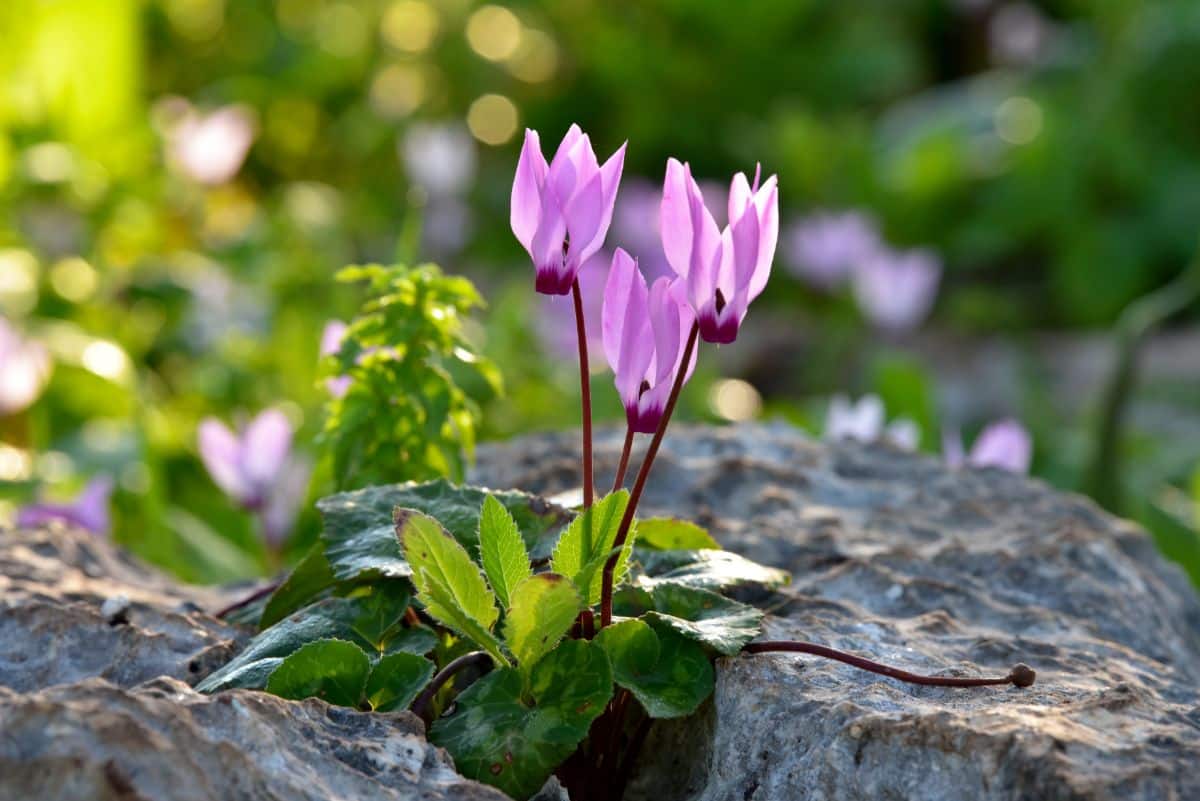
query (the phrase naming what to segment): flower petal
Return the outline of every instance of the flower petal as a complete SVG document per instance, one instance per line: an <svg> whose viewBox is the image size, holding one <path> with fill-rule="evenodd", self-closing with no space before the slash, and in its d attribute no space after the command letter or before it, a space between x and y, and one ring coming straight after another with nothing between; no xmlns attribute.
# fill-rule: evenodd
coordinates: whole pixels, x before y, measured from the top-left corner
<svg viewBox="0 0 1200 801"><path fill-rule="evenodd" d="M651 335L648 313L646 283L635 262L624 250L618 249L615 253L606 286L602 322L605 353L614 372L616 387L627 410L636 405L642 381L653 355L654 340Z"/></svg>
<svg viewBox="0 0 1200 801"><path fill-rule="evenodd" d="M201 459L213 480L225 493L238 502L245 502L253 490L243 473L241 461L241 444L235 434L216 418L207 418L200 423L197 431L198 447Z"/></svg>
<svg viewBox="0 0 1200 801"><path fill-rule="evenodd" d="M269 489L278 478L287 460L291 447L293 432L291 424L283 413L276 409L268 409L259 414L246 429L243 437L242 470L257 497L251 500L263 501Z"/></svg>
<svg viewBox="0 0 1200 801"><path fill-rule="evenodd" d="M691 195L686 167L674 158L669 158L667 166L660 209L660 233L662 244L668 263L677 275L685 277L689 274L693 241L693 232L691 220Z"/></svg>
<svg viewBox="0 0 1200 801"><path fill-rule="evenodd" d="M1020 423L1013 419L1006 419L988 425L979 435L972 447L967 460L970 465L977 467L993 467L1021 474L1028 472L1032 458L1032 440L1028 432Z"/></svg>
<svg viewBox="0 0 1200 801"><path fill-rule="evenodd" d="M778 241L779 231L778 190L776 176L771 175L755 195L754 205L759 221L759 229L758 260L749 282L749 301L755 299L764 289L768 280Z"/></svg>
<svg viewBox="0 0 1200 801"><path fill-rule="evenodd" d="M515 236L532 256L532 241L537 230L541 207L541 191L548 170L548 166L541 151L539 137L536 131L527 129L518 163L511 194L510 223Z"/></svg>

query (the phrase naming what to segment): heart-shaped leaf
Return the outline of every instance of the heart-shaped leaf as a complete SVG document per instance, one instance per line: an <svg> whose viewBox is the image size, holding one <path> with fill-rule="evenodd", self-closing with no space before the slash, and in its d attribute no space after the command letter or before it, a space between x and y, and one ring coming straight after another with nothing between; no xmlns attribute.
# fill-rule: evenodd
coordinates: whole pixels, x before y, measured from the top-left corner
<svg viewBox="0 0 1200 801"><path fill-rule="evenodd" d="M692 522L671 518L651 518L638 521L638 538L640 547L658 550L678 550L721 549L720 545L706 530Z"/></svg>
<svg viewBox="0 0 1200 801"><path fill-rule="evenodd" d="M507 608L511 603L512 590L531 575L531 565L525 545L515 521L509 512L490 494L484 499L479 524L479 538L481 561L490 583L502 605Z"/></svg>
<svg viewBox="0 0 1200 801"><path fill-rule="evenodd" d="M607 653L612 664L614 679L617 684L630 690L652 718L682 717L692 713L713 691L714 677L711 661L701 646L666 626L655 629L637 618L622 621L601 630L594 639Z"/></svg>
<svg viewBox="0 0 1200 801"><path fill-rule="evenodd" d="M659 631L660 623L695 641L724 655L733 655L761 632L762 611L710 591L670 582L649 583L643 578L635 585L627 586L614 596L614 611L623 616L632 617L642 616Z"/></svg>
<svg viewBox="0 0 1200 801"><path fill-rule="evenodd" d="M369 676L364 693L367 701L374 711L386 712L407 708L433 676L435 667L430 660L409 653L397 653L384 657L376 663Z"/></svg>
<svg viewBox="0 0 1200 801"><path fill-rule="evenodd" d="M336 705L357 707L361 701L371 668L367 654L355 644L338 639L326 639L308 643L284 659L270 675L266 687L267 691L281 697L296 700L312 697L317 697Z"/></svg>
<svg viewBox="0 0 1200 801"><path fill-rule="evenodd" d="M461 774L495 786L517 799L531 797L586 736L593 720L603 711L612 693L612 675L608 658L599 647L583 640L566 640L534 666L526 696L523 676L515 669L497 669L458 696L455 713L433 723L428 739L450 752Z"/></svg>
<svg viewBox="0 0 1200 801"><path fill-rule="evenodd" d="M629 500L628 491L620 490L607 496L582 512L565 531L554 548L551 564L552 570L571 579L580 590L588 607L600 601L603 567L613 551L617 534ZM635 538L632 530L624 543L614 576L614 584L619 582L624 575Z"/></svg>
<svg viewBox="0 0 1200 801"><path fill-rule="evenodd" d="M504 638L523 672L527 674L542 657L556 646L572 625L581 607L580 595L571 581L556 573L542 573L528 578L516 587L504 626Z"/></svg>
<svg viewBox="0 0 1200 801"><path fill-rule="evenodd" d="M336 578L325 555L323 543L318 542L273 593L269 599L258 622L260 629L268 628L319 596L336 582Z"/></svg>
<svg viewBox="0 0 1200 801"><path fill-rule="evenodd" d="M639 522L637 558L650 579L643 579L643 583L671 582L718 592L752 585L769 589L788 585L792 578L787 571L762 565L730 551L706 549L696 550L642 550L643 536L642 523Z"/></svg>
<svg viewBox="0 0 1200 801"><path fill-rule="evenodd" d="M237 657L209 676L196 687L200 691L209 693L237 687L255 689L263 689L269 671L265 666L274 666L278 660L289 656L307 643L324 639L346 640L371 653L377 653L381 641L384 653L401 651L424 654L436 647L437 639L432 630L423 626L406 627L402 625L389 627L382 641L367 635L375 634L379 624L372 622L390 618L400 622L406 609L407 593L389 581L358 589L358 595L348 598L328 598L306 607L258 634ZM393 605L385 612L380 612L380 606L389 600Z"/></svg>

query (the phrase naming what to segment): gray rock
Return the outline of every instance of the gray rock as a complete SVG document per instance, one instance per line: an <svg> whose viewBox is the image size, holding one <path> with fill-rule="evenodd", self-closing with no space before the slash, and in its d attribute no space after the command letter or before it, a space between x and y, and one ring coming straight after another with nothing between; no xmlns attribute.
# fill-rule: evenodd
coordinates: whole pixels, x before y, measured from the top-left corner
<svg viewBox="0 0 1200 801"><path fill-rule="evenodd" d="M410 713L373 714L332 706L316 699L297 703L258 692L234 691L204 697L189 687L232 657L249 637L249 631L225 624L200 610L220 608L247 590L221 591L179 585L87 532L55 526L41 529L0 532L0 799L59 801L156 799L228 801L414 799L504 800L503 793L458 776L448 755L425 742L423 723Z"/></svg>
<svg viewBox="0 0 1200 801"><path fill-rule="evenodd" d="M715 697L693 719L654 726L627 797L634 800L957 799L1200 799L1200 693L1200 601L1180 570L1164 561L1142 530L1108 515L1084 498L1057 492L1039 482L994 471L949 471L934 459L876 447L817 444L789 426L778 424L717 429L672 427L642 502L644 514L678 514L707 526L726 547L764 563L790 569L795 579L768 617L767 638L813 640L917 671L950 675L1002 674L1020 660L1039 670L1035 687L958 690L912 686L813 657L769 654L720 660ZM541 435L481 448L474 480L499 488L514 486L551 495L578 484L578 434ZM605 431L597 441L597 483L610 482L620 447L619 432Z"/></svg>
<svg viewBox="0 0 1200 801"><path fill-rule="evenodd" d="M223 596L216 591L182 585L141 564L99 538L79 530L57 526L0 533L0 686L23 692L100 676L121 687L129 687L159 676L168 676L194 684L230 659L249 637L249 632L199 612L201 607L214 609L222 605Z"/></svg>
<svg viewBox="0 0 1200 801"><path fill-rule="evenodd" d="M0 689L0 798L48 801L129 801L133 799L170 799L174 801L249 801L253 800L324 801L331 799L504 801L504 794L459 776L445 752L426 743L422 721L410 713L371 714L329 705L319 700L291 702L264 693L236 690L212 696L199 695L182 682L163 678L126 691L98 678L23 695Z"/></svg>

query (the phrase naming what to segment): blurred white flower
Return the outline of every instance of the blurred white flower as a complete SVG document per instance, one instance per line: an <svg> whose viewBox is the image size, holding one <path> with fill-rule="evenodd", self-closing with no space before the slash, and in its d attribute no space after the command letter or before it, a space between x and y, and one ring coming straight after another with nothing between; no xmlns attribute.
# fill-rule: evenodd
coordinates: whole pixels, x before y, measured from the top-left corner
<svg viewBox="0 0 1200 801"><path fill-rule="evenodd" d="M24 339L5 318L0 317L0 416L17 413L25 409L37 399L48 381L52 367L50 355L45 345L35 340Z"/></svg>
<svg viewBox="0 0 1200 801"><path fill-rule="evenodd" d="M401 144L401 151L406 171L412 182L423 188L432 196L439 196L460 194L469 188L476 174L477 164L476 145L468 130L460 124L444 123L414 123L404 134Z"/></svg>
<svg viewBox="0 0 1200 801"><path fill-rule="evenodd" d="M998 9L992 17L988 31L989 45L993 59L1003 64L1022 66L1031 65L1039 62L1045 53L1053 31L1051 25L1037 8L1027 3L1019 2L1006 4Z"/></svg>
<svg viewBox="0 0 1200 801"><path fill-rule="evenodd" d="M206 114L197 111L189 106L174 123L168 132L170 158L177 168L196 181L210 185L222 184L234 177L243 164L255 136L254 119L249 110L240 106L226 106Z"/></svg>
<svg viewBox="0 0 1200 801"><path fill-rule="evenodd" d="M824 435L829 441L852 440L867 444L883 440L902 450L916 451L920 440L920 427L913 421L907 418L898 418L886 425L886 414L883 402L877 395L867 394L854 403L847 396L839 394L833 397L827 412Z"/></svg>

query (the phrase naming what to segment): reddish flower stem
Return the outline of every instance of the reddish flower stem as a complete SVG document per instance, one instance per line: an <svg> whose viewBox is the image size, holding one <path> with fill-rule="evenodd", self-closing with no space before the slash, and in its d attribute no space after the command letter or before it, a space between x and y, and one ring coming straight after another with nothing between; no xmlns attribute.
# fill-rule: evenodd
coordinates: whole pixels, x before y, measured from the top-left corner
<svg viewBox="0 0 1200 801"><path fill-rule="evenodd" d="M579 282L577 277L572 284L572 292L576 323L580 372L582 416L583 482L584 508L592 507L593 501L592 421L590 390L590 378L585 321Z"/></svg>
<svg viewBox="0 0 1200 801"><path fill-rule="evenodd" d="M601 616L600 629L610 625L612 621L613 574L620 554L620 550L627 538L642 492L680 394L699 332L698 323L693 323L672 388L661 418L649 445L634 484L614 542L614 552L604 566L602 581Z"/></svg>
<svg viewBox="0 0 1200 801"><path fill-rule="evenodd" d="M795 641L766 641L747 644L743 649L743 653L793 652L810 654L842 662L860 669L883 675L913 684L948 687L971 687L1012 684L1018 687L1029 687L1034 683L1036 675L1033 669L1022 663L1015 665L1006 677L970 678L931 676L911 673L894 667L815 643Z"/></svg>
<svg viewBox="0 0 1200 801"><path fill-rule="evenodd" d="M280 582L272 582L257 589L248 595L230 604L214 613L214 617L221 619L226 617L233 612L245 607L266 596L271 594L280 586Z"/></svg>
<svg viewBox="0 0 1200 801"><path fill-rule="evenodd" d="M627 469L632 447L635 432L631 426L627 426L627 430L620 460L615 477L612 492L616 492L622 487Z"/></svg>

